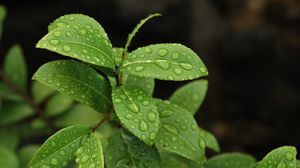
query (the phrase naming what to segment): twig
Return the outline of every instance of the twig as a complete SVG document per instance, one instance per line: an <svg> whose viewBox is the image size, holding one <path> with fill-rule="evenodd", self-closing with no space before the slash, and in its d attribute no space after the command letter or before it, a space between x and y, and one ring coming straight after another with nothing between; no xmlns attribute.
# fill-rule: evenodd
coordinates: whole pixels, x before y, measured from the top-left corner
<svg viewBox="0 0 300 168"><path fill-rule="evenodd" d="M97 128L101 126L105 121L109 119L113 112L114 111L110 111L109 113L105 115L103 119L99 121L99 122L96 126L92 128L92 132L95 132Z"/></svg>
<svg viewBox="0 0 300 168"><path fill-rule="evenodd" d="M18 89L16 85L14 84L9 80L1 69L1 66L0 69L0 78L10 89L12 91L20 96L21 96L22 99L33 109L37 116L44 120L49 127L54 130L56 130L51 120L45 116L43 111L32 99L28 94L24 93Z"/></svg>

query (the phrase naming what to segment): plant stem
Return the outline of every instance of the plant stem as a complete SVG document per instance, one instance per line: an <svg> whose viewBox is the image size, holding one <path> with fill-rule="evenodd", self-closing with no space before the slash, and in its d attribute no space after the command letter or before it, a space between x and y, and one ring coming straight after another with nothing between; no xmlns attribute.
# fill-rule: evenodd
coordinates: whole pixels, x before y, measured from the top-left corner
<svg viewBox="0 0 300 168"><path fill-rule="evenodd" d="M11 82L6 76L5 73L1 70L1 66L0 69L0 78L4 83L5 84L9 87L11 91L17 94L34 110L35 114L43 120L45 121L45 122L51 129L56 130L51 120L44 115L44 111L36 104L28 94L24 93L18 89L16 85Z"/></svg>
<svg viewBox="0 0 300 168"><path fill-rule="evenodd" d="M119 74L119 78L117 79L118 81L119 86L122 85L123 75L121 71ZM121 65L123 65L123 62L125 58L125 53L128 52L124 50L121 55Z"/></svg>
<svg viewBox="0 0 300 168"><path fill-rule="evenodd" d="M114 111L110 111L109 113L105 115L103 119L99 121L99 122L96 126L92 128L92 132L95 132L97 128L99 128L105 121L109 119L113 112Z"/></svg>

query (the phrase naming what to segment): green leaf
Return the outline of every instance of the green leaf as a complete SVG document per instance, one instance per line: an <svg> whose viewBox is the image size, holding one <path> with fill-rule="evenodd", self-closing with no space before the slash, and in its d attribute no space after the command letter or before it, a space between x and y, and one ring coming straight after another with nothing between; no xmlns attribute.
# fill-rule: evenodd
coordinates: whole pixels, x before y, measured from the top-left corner
<svg viewBox="0 0 300 168"><path fill-rule="evenodd" d="M113 48L112 52L113 50L113 53L115 60L117 66L120 66L122 62L122 53L124 49L122 48L115 48L117 47Z"/></svg>
<svg viewBox="0 0 300 168"><path fill-rule="evenodd" d="M300 161L298 159L296 162L296 168L300 168Z"/></svg>
<svg viewBox="0 0 300 168"><path fill-rule="evenodd" d="M84 15L78 14L69 14L61 17L54 21L49 27L50 32L39 41L36 46L38 48L43 48L60 54L66 56L74 58L91 64L105 67L109 68L114 69L115 67L114 59L112 55L112 47L107 35L101 25L94 19Z"/></svg>
<svg viewBox="0 0 300 168"><path fill-rule="evenodd" d="M266 168L270 167L283 168L295 168L296 166L296 154L297 152L295 147L289 146L282 146L284 147L280 147L273 150L264 157L258 164L257 168Z"/></svg>
<svg viewBox="0 0 300 168"><path fill-rule="evenodd" d="M6 125L14 123L19 121L34 114L34 112L32 108L28 105L24 103L20 102L16 103L18 102L5 101L3 104L1 109L0 110L0 125Z"/></svg>
<svg viewBox="0 0 300 168"><path fill-rule="evenodd" d="M83 138L82 142L82 146L79 148L78 149L75 154L76 158L75 162L76 162L79 167L86 168L104 168L104 160L102 148L101 144L99 140L94 133L90 133Z"/></svg>
<svg viewBox="0 0 300 168"><path fill-rule="evenodd" d="M195 114L201 105L205 97L207 90L208 85L208 81L206 80L197 80L184 85L175 91L171 97L169 99L171 103L176 104L186 109L193 115Z"/></svg>
<svg viewBox="0 0 300 168"><path fill-rule="evenodd" d="M142 26L149 20L155 17L161 16L161 14L157 13L153 14L151 14L147 17L141 20L136 26L133 30L128 36L127 41L125 46L125 50L123 51L127 52L128 48L129 47L131 42L133 38Z"/></svg>
<svg viewBox="0 0 300 168"><path fill-rule="evenodd" d="M112 137L105 156L107 165L108 168L124 167L145 168L160 168L160 158L158 152L154 146L150 147L146 145L138 139L136 137L125 134L123 131L117 131Z"/></svg>
<svg viewBox="0 0 300 168"><path fill-rule="evenodd" d="M23 147L19 150L18 155L19 158L21 163L21 167L26 167L34 155L38 150L41 147L38 145L27 145Z"/></svg>
<svg viewBox="0 0 300 168"><path fill-rule="evenodd" d="M49 87L48 87L41 83L37 81L33 81L32 83L31 92L33 98L36 103L41 103L47 99L47 98L57 92L53 89Z"/></svg>
<svg viewBox="0 0 300 168"><path fill-rule="evenodd" d="M4 63L4 72L9 80L15 85L17 86L19 90L24 91L25 91L27 84L27 68L23 54L22 50L20 45L14 45L14 46L10 48L5 58Z"/></svg>
<svg viewBox="0 0 300 168"><path fill-rule="evenodd" d="M159 79L164 80L171 80L175 81L190 80L198 78L204 76L208 75L207 69L196 53L190 49L180 44L157 44L139 48L131 52L125 59L122 66L121 65L120 71L125 73L132 74L145 77L150 77Z"/></svg>
<svg viewBox="0 0 300 168"><path fill-rule="evenodd" d="M72 126L63 129L59 131L46 140L45 142L37 152L29 164L29 167L33 168L50 167L63 167L68 165L68 163L75 159L74 153L81 145L81 141L83 137L87 135L90 131L91 129L90 127L82 126Z"/></svg>
<svg viewBox="0 0 300 168"><path fill-rule="evenodd" d="M14 127L5 127L0 129L0 145L1 145L6 148L12 151L16 151L14 150L16 149L19 142L19 138L18 129L17 129Z"/></svg>
<svg viewBox="0 0 300 168"><path fill-rule="evenodd" d="M2 37L3 27L3 22L5 18L7 13L6 8L2 5L0 5L0 41Z"/></svg>
<svg viewBox="0 0 300 168"><path fill-rule="evenodd" d="M110 86L108 82L104 77L100 75L93 69L87 65L76 61L66 60L59 61L55 61L45 64L34 74L33 78L50 87L57 90L62 93L71 97L80 102L88 105L100 112L109 112L111 109Z"/></svg>
<svg viewBox="0 0 300 168"><path fill-rule="evenodd" d="M220 151L220 147L218 142L216 138L213 134L208 131L205 130L201 128L199 128L200 133L200 137L201 135L205 141L206 147L210 148L210 149L214 150L214 151L219 153Z"/></svg>
<svg viewBox="0 0 300 168"><path fill-rule="evenodd" d="M19 168L19 165L17 156L11 151L2 146L0 146L0 163L1 167L6 168Z"/></svg>
<svg viewBox="0 0 300 168"><path fill-rule="evenodd" d="M56 119L54 124L60 127L65 127L77 124L82 124L92 126L96 124L105 116L103 114L99 113L93 109L88 106L80 104L77 104L61 116Z"/></svg>
<svg viewBox="0 0 300 168"><path fill-rule="evenodd" d="M159 118L156 107L155 102L152 97L149 96L147 92L139 88L126 88L122 86L121 87L117 87L113 89L112 97L115 110L117 115L121 122L127 129L144 142L149 145L153 145L157 133L159 129Z"/></svg>
<svg viewBox="0 0 300 168"><path fill-rule="evenodd" d="M124 78L124 85L127 87L131 87L133 88L138 87L142 89L146 92L151 96L153 93L155 86L155 82L153 78L141 77L133 75L126 75L128 76Z"/></svg>
<svg viewBox="0 0 300 168"><path fill-rule="evenodd" d="M184 161L177 156L171 153L167 152L162 152L160 153L162 162L161 167L164 168L190 168Z"/></svg>
<svg viewBox="0 0 300 168"><path fill-rule="evenodd" d="M255 158L250 155L241 153L223 153L225 154L218 155L208 160L204 165L205 168L250 168L254 165L256 161Z"/></svg>
<svg viewBox="0 0 300 168"><path fill-rule="evenodd" d="M203 162L205 158L205 143L204 139L200 136L197 124L193 117L189 112L182 108L176 105L171 104L170 102L166 101L157 100L157 110L158 110L161 123L160 129L157 135L156 141L156 145L168 151L176 153L188 159L193 160L199 163Z"/></svg>
<svg viewBox="0 0 300 168"><path fill-rule="evenodd" d="M71 107L74 101L73 100L73 99L68 96L67 96L60 94L56 94L47 101L45 108L45 114L48 116L55 116L60 114L64 112Z"/></svg>

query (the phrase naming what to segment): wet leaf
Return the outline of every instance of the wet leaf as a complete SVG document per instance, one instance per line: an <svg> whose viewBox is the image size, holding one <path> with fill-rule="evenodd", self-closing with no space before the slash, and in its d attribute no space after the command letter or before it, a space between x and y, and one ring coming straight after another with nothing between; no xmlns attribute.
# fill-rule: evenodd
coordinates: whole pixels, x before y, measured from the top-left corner
<svg viewBox="0 0 300 168"><path fill-rule="evenodd" d="M76 158L75 161L79 167L86 168L104 168L104 160L102 148L100 141L97 136L93 133L90 133L83 138L81 147L77 149L77 150L75 153Z"/></svg>
<svg viewBox="0 0 300 168"><path fill-rule="evenodd" d="M87 65L76 61L66 60L59 61L55 61L45 64L34 74L33 79L37 80L42 83L52 88L57 90L62 93L69 96L82 103L90 106L96 110L100 112L109 112L111 109L110 90L110 86L108 82L104 77L100 75L93 69Z"/></svg>
<svg viewBox="0 0 300 168"><path fill-rule="evenodd" d="M108 168L123 167L147 168L160 168L160 158L158 152L154 146L150 147L146 145L138 139L136 137L126 134L121 131L118 131L113 135L111 139L105 156Z"/></svg>
<svg viewBox="0 0 300 168"><path fill-rule="evenodd" d="M210 148L210 149L214 150L214 151L219 153L220 151L220 147L218 141L214 135L210 132L201 128L199 128L200 133L200 137L201 135L205 141L206 147Z"/></svg>
<svg viewBox="0 0 300 168"><path fill-rule="evenodd" d="M147 92L139 88L126 88L122 86L121 87L117 87L113 89L112 97L115 110L116 114L125 128L126 128L136 136L144 142L149 145L153 144L157 134L159 127L159 118L156 107L155 103L152 97L149 96Z"/></svg>
<svg viewBox="0 0 300 168"><path fill-rule="evenodd" d="M207 90L208 85L208 81L206 80L197 80L184 85L175 91L171 97L168 99L174 104L176 104L184 108L194 115L198 110L202 103L205 97Z"/></svg>
<svg viewBox="0 0 300 168"><path fill-rule="evenodd" d="M113 55L112 54L112 46L104 30L100 24L94 19L84 15L78 14L69 14L61 17L55 20L49 27L49 33L45 36L37 43L36 47L39 48L47 49L65 56L71 57L91 64L109 68L113 69L115 68Z"/></svg>
<svg viewBox="0 0 300 168"><path fill-rule="evenodd" d="M208 75L207 69L196 53L190 49L180 44L157 44L139 48L131 52L125 59L122 66L121 65L120 71L122 72L139 76L148 77L164 80L180 81L196 79L197 78Z"/></svg>
<svg viewBox="0 0 300 168"><path fill-rule="evenodd" d="M250 168L254 165L256 161L255 158L250 155L241 153L223 153L225 154L218 155L208 160L204 165L205 168ZM274 168L276 168L275 166Z"/></svg>
<svg viewBox="0 0 300 168"><path fill-rule="evenodd" d="M289 146L284 146L275 149L268 153L258 164L257 168L267 168L271 167L278 168L295 168L296 166L296 154L297 152L295 147Z"/></svg>
<svg viewBox="0 0 300 168"><path fill-rule="evenodd" d="M26 64L21 47L22 46L16 45L14 45L14 46L10 48L5 58L4 63L4 72L7 78L15 85L16 85L19 90L24 92L26 88L27 84L27 68Z"/></svg>
<svg viewBox="0 0 300 168"><path fill-rule="evenodd" d="M124 86L128 87L132 87L133 88L138 87L142 89L146 92L151 96L153 93L155 86L155 82L153 78L142 77L133 75L129 74L131 75L126 75L126 77L124 79Z"/></svg>
<svg viewBox="0 0 300 168"><path fill-rule="evenodd" d="M59 131L46 140L44 143L34 156L30 163L29 162L29 167L33 168L50 167L64 167L68 165L72 160L75 160L74 152L81 146L81 142L82 138L88 134L90 134L89 133L91 129L90 127L82 126L72 126L63 129Z"/></svg>
<svg viewBox="0 0 300 168"><path fill-rule="evenodd" d="M166 101L157 100L157 107L159 114L161 125L156 139L155 144L164 149L168 151L176 153L188 159L193 160L199 163L203 162L205 158L205 143L204 139L200 135L197 124L193 117L189 112L182 108L176 105L171 104L170 102Z"/></svg>

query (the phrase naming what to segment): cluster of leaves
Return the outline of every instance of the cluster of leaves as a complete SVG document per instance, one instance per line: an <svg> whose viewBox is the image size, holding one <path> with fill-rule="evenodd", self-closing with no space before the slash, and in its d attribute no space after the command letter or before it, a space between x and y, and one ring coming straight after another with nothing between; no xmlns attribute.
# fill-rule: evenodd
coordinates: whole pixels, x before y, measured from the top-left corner
<svg viewBox="0 0 300 168"><path fill-rule="evenodd" d="M204 99L208 83L205 79L193 80L208 75L207 69L197 54L187 47L180 44L158 44L142 47L129 52L128 48L132 39L145 22L159 14L151 15L140 22L129 35L124 48L113 48L111 43L102 26L95 20L87 16L79 14L70 14L59 18L49 25L47 34L37 43L36 47L46 49L77 60L62 60L46 63L34 74L33 78L41 83L33 83L33 95L36 104L44 103L46 109L41 118L47 123L55 126L60 123L60 127L65 127L48 138L37 151L28 165L31 168L67 167L100 168L106 167L111 168L125 167L136 168L169 168L173 167L186 168L190 167L195 168L270 168L296 168L296 148L287 146L281 147L272 151L258 163L251 155L239 153L220 154L207 160L204 149L209 148L219 153L220 149L216 138L209 132L198 126L194 116ZM195 80L179 88L167 101L152 97L155 83L155 79L175 81ZM10 81L15 81L13 77L4 69ZM9 156L0 148L0 155ZM91 117L85 124L79 122ZM22 87L18 86L21 82L14 82L21 91ZM75 100L81 104L75 104L72 100ZM78 108L75 110L65 110L70 108ZM88 111L96 112L91 115ZM94 110L87 110L88 106ZM49 118L54 122L47 122ZM104 124L110 124L106 128Z"/></svg>

